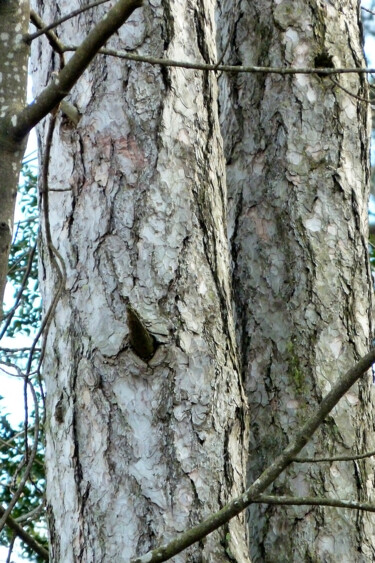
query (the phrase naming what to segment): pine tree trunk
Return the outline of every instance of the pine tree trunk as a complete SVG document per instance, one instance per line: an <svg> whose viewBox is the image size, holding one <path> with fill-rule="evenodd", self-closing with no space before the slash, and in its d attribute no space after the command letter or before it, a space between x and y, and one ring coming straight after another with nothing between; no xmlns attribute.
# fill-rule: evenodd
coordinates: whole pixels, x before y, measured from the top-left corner
<svg viewBox="0 0 375 563"><path fill-rule="evenodd" d="M246 407L240 374L231 302L229 257L227 244L225 163L218 119L216 75L180 69L166 69L99 56L68 98L83 116L76 128L66 117L59 116L52 143L49 180L49 219L53 243L63 258L68 275L49 331L44 369L47 394L47 487L53 562L124 561L178 535L244 490L248 439ZM174 58L215 61L214 1L188 3L168 2L163 9L148 5L137 11L110 42L112 47ZM248 561L245 514L173 560L177 561ZM60 39L68 45L78 41L96 19L104 15L107 4L68 22L61 28ZM42 261L44 305L48 309L57 287L44 223ZM56 59L47 58L48 47L44 38L34 52L34 80L38 91L55 67ZM42 16L47 23L55 18L58 10L50 4ZM68 13L74 7L68 0L57 3L61 13ZM43 146L46 133L45 126L38 131Z"/></svg>
<svg viewBox="0 0 375 563"><path fill-rule="evenodd" d="M368 106L360 99L369 97L365 75L346 74L329 77L310 75L223 75L219 82L222 132L225 143L229 205L229 223L237 320L237 333L251 418L249 476L251 483L288 442L341 373L369 349L371 342L371 283L367 246L367 224L369 131ZM223 1L218 18L221 51L231 36L225 62L231 64L283 67L364 67L357 2L270 2L262 0L253 2L239 1L234 8ZM287 508L254 505L249 512L250 551L252 562L331 561L373 561L375 556L373 526L366 515L335 509ZM370 377L366 378L343 399L304 453L309 457L374 450L374 394ZM336 498L373 499L373 461L296 464L274 484L273 493L303 496L324 495Z"/></svg>
<svg viewBox="0 0 375 563"><path fill-rule="evenodd" d="M341 373L369 349L371 342L371 283L367 252L368 134L367 89L365 75L334 75L335 82L323 75L231 75L179 69L167 69L98 56L69 97L82 116L77 127L59 113L51 150L49 182L49 219L53 244L64 259L67 275L48 338L44 369L47 392L47 494L51 525L52 561L126 561L179 534L240 492L281 451ZM214 63L222 54L225 62L244 65L330 67L363 65L357 3L248 2L170 1L138 9L110 42L111 47L182 60ZM331 509L269 507L251 506L247 539L245 514L173 559L177 562L371 561L375 556L375 540L368 516ZM274 484L273 493L373 500L373 462L295 464ZM367 376L340 404L304 453L311 456L372 450L374 425L372 384ZM107 3L63 24L58 35L65 44L78 43L108 8ZM44 38L34 45L34 85L40 91L58 65ZM55 297L57 279L44 222L41 265L45 310ZM38 10L47 23L76 7L66 0L46 5L38 0ZM47 134L45 125L38 130L42 148ZM246 476L247 445L251 449Z"/></svg>

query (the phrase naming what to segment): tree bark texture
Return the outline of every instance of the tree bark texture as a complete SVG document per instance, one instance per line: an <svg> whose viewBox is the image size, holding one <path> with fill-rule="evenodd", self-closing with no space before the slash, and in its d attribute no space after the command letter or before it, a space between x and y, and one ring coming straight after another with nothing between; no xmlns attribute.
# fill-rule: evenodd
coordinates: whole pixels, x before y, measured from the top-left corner
<svg viewBox="0 0 375 563"><path fill-rule="evenodd" d="M50 332L44 368L47 392L47 474L53 562L127 560L175 536L241 491L244 486L248 420L252 425L247 479L250 483L285 446L341 373L371 346L371 281L367 256L368 116L366 104L341 89L340 85L362 99L369 96L364 75L337 75L339 86L324 76L232 75L216 75L190 70L160 68L98 56L68 98L83 116L77 127L60 115L53 140L49 180L50 220L53 242L63 257L68 275ZM211 63L223 56L225 63L272 66L361 66L363 62L357 3L342 0L335 3L276 1L172 1L146 3L109 42L112 47L176 59ZM247 545L244 516L173 560L177 561L279 561L369 561L375 557L373 529L368 516L330 508L282 507L253 506L248 514L250 540ZM273 493L373 500L373 462L295 465L274 484ZM373 393L369 377L349 393L305 450L310 456L373 449ZM63 43L79 43L107 8L107 4L64 24L58 31ZM46 84L57 63L44 38L34 46L34 72L37 91ZM56 280L46 243L40 256L45 308L53 298ZM35 6L47 23L76 6L64 0ZM38 132L43 146L45 126ZM242 380L250 407L248 414Z"/></svg>
<svg viewBox="0 0 375 563"><path fill-rule="evenodd" d="M367 212L369 165L369 124L367 104L354 97L369 98L364 75L335 75L336 82L354 95L349 95L329 78L317 75L239 75L220 77L220 115L227 165L229 229L238 340L251 420L248 481L252 482L285 445L341 373L371 346L371 286L367 247ZM364 66L357 2L345 0L333 3L277 1L239 1L233 6L232 2L221 2L218 17L218 50L222 52L231 36L224 63L261 66L328 67ZM250 554L253 562L328 561L369 561L375 558L373 525L369 516L328 508L253 506L249 511ZM374 447L374 394L370 375L346 396L305 451L310 457L341 452L361 452ZM323 494L337 498L374 499L373 461L295 465L274 484L276 494L306 495Z"/></svg>
<svg viewBox="0 0 375 563"><path fill-rule="evenodd" d="M77 128L62 116L58 118L51 151L49 182L49 218L53 244L64 259L68 277L49 331L44 369L47 395L47 493L50 518L52 562L124 562L177 535L244 490L248 439L246 403L242 386L233 319L227 234L225 162L218 118L216 77L196 71L170 70L98 56L67 99L83 114ZM155 2L137 11L109 43L112 47L190 60L216 60L214 1L172 2ZM177 561L248 561L245 515L241 516L173 560ZM108 4L62 25L58 37L66 44L78 43L108 8ZM46 84L57 63L43 38L34 48L34 83L37 91ZM47 310L56 289L56 278L51 262L44 223L41 264L44 306ZM35 5L46 23L78 6L67 1ZM38 129L41 145L46 135L45 124Z"/></svg>

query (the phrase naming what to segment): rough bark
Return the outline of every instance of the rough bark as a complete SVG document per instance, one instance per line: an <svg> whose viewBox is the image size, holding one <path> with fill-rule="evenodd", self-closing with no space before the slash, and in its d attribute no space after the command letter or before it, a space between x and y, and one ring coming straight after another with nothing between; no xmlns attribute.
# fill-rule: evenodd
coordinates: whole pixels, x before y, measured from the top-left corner
<svg viewBox="0 0 375 563"><path fill-rule="evenodd" d="M216 78L195 71L167 70L99 57L82 78L69 99L83 115L77 127L59 117L51 151L49 185L50 223L53 243L64 259L68 276L49 334L44 369L47 393L47 489L53 562L126 561L189 527L243 489L247 446L246 409L240 378L231 305L229 264L226 231L226 196L224 158L218 120ZM114 47L195 60L216 61L214 1L180 3L172 0L138 10L110 43ZM174 561L249 561L243 515L178 557ZM66 43L77 42L106 8L102 7L64 25L59 38ZM43 85L54 67L43 38L34 52L34 84ZM47 246L41 252L44 308L52 301L56 282ZM41 13L45 21L53 20L55 7L50 4ZM70 1L58 2L61 13L74 7ZM53 188L69 188L68 192L53 192ZM46 131L38 130L42 145Z"/></svg>
<svg viewBox="0 0 375 563"><path fill-rule="evenodd" d="M54 111L107 40L141 4L143 0L118 0L110 11L106 12L106 18L98 21L71 58L68 64L59 70L59 75L53 80L49 80L49 85L41 91L37 100L25 107L26 98L29 45L32 38L28 34L30 15L29 0L11 0L0 4L0 168L2 180L0 188L0 196L2 205L0 209L0 320L2 316L2 305L7 273L10 244L12 236L15 201L20 169L28 134L33 127L50 112ZM33 22L40 25L40 19L37 15ZM60 45L56 45L59 53Z"/></svg>
<svg viewBox="0 0 375 563"><path fill-rule="evenodd" d="M281 450L341 373L371 346L371 280L367 256L368 142L368 110L366 104L346 93L325 76L223 75L219 81L222 132L225 143L229 205L229 222L237 319L237 331L251 419L249 482L253 480ZM223 61L233 64L268 66L362 66L363 62L357 1L341 1L335 3L239 0L234 8L232 2L222 2L218 15L221 52L232 33L231 47ZM253 505L249 512L250 550L253 563L267 561L370 561L375 557L373 528L367 516L333 509L290 508ZM311 456L341 452L359 452L373 448L374 398L371 382L369 377L346 396L305 451ZM273 491L278 494L312 495L325 493L334 497L373 500L373 461L294 466L274 484ZM352 74L336 77L337 81L356 96L368 98L366 77Z"/></svg>

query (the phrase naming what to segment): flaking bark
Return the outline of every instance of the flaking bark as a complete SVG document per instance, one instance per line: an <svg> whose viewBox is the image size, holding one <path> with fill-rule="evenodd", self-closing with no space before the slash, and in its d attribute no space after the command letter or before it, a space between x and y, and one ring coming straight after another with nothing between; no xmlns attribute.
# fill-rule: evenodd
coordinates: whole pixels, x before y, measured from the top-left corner
<svg viewBox="0 0 375 563"><path fill-rule="evenodd" d="M238 341L242 351L243 374L250 406L251 426L249 480L255 479L290 439L335 380L338 372L342 372L371 346L371 283L367 247L367 224L369 131L368 106L320 74L315 76L239 75L222 75L220 83L221 120L226 155L229 204L229 231L233 260L233 286L235 290ZM277 67L364 66L357 2L318 3L257 1L220 2L220 43L222 50L231 33L233 50L229 49L223 63ZM251 561L369 561L375 557L373 527L367 515L344 514L334 509L287 508L262 505L251 507L249 514ZM374 394L369 376L342 401L307 450L309 457L373 450ZM334 496L364 500L373 498L373 460L356 463L333 464L324 472L316 464L293 467L274 484L277 494L309 495L329 492ZM359 75L339 75L336 80L357 97L368 99L367 79Z"/></svg>
<svg viewBox="0 0 375 563"><path fill-rule="evenodd" d="M218 508L244 489L247 441L246 406L239 371L231 302L229 259L226 232L226 195L224 160L218 120L216 76L193 71L167 70L101 57L86 72L69 99L82 116L76 129L59 118L51 152L50 179L50 220L53 242L66 263L67 283L50 330L45 365L48 411L52 414L47 431L47 491L51 523L52 558L55 562L115 560L122 563L167 540ZM135 13L111 41L112 46L169 56L216 61L214 2L171 2L147 4ZM248 562L245 517L241 516L177 557L176 561ZM150 358L134 342L134 317L128 318L129 302L142 326L161 343ZM39 85L53 68L42 39L34 52L34 82ZM65 23L59 38L64 43L76 42L91 18L85 14L76 22ZM52 299L55 285L49 257L42 247L41 258L46 277L42 282L45 307ZM60 12L73 8L71 2L60 1ZM52 21L51 7L46 5L43 20ZM70 192L52 192L53 188L70 188ZM95 18L106 8L97 8ZM38 131L43 143L44 129Z"/></svg>

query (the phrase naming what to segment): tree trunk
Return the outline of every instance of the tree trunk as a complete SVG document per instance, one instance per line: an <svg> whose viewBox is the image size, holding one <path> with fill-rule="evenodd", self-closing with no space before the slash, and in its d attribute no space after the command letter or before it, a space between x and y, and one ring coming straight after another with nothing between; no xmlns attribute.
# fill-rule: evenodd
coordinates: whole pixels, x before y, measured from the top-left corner
<svg viewBox="0 0 375 563"><path fill-rule="evenodd" d="M215 73L157 67L98 56L68 98L83 116L77 127L59 114L52 144L49 180L49 220L53 243L64 260L67 278L49 331L44 366L47 394L47 489L53 562L126 561L179 534L240 492L245 484L248 436L247 427L251 422L249 482L280 452L341 372L367 351L371 343L370 280L367 251L368 117L366 104L348 94L326 76L220 75L218 88ZM271 66L359 66L363 64L356 2L326 5L296 2L178 2L172 0L139 9L110 41L111 47L188 61L215 62L223 54L225 62ZM373 534L367 516L330 509L260 506L250 508L248 545L244 515L180 555L173 561L253 561L370 561L375 555ZM294 464L275 484L273 493L325 495L359 500L373 495L373 463ZM371 434L374 424L371 382L366 379L344 399L306 450L308 456L365 450L373 447ZM59 38L66 44L78 43L108 8L108 3L63 24ZM57 288L53 254L44 221L41 264L45 310L53 300ZM44 38L34 46L34 85L42 89L57 64ZM37 9L47 23L78 6L63 0L56 4L38 1ZM364 75L336 75L339 84L363 99L368 96ZM47 128L39 127L42 147ZM249 415L242 381L251 407ZM227 200L228 206L229 253L227 239Z"/></svg>
<svg viewBox="0 0 375 563"><path fill-rule="evenodd" d="M240 376L231 303L230 276L226 228L226 190L224 157L218 119L216 76L179 69L168 70L98 56L69 98L83 116L76 129L67 118L58 118L51 151L49 182L49 219L53 243L63 258L68 276L49 332L44 367L47 396L47 489L53 562L126 561L173 537L223 505L230 498L244 490L247 452L246 407ZM184 59L215 61L214 1L182 3L171 1L164 9L147 6L137 12L109 43L114 47ZM240 517L177 557L174 561L248 561L245 515ZM106 4L63 25L59 39L71 45L108 9ZM44 224L42 262L44 307L48 309L56 290L56 279ZM47 58L44 38L34 52L34 82L38 91L54 68L54 58ZM41 16L48 22L57 17L51 4ZM71 1L58 2L62 14L73 9ZM46 134L44 127L38 129L42 145Z"/></svg>
<svg viewBox="0 0 375 563"><path fill-rule="evenodd" d="M369 133L368 106L360 99L369 97L365 75L346 74L333 76L335 81L321 75L239 75L222 75L219 83L222 132L225 143L229 205L229 223L237 320L237 334L251 416L249 482L253 481L286 444L340 374L371 346L371 284L367 247L367 215L369 164ZM261 2L238 1L235 8L222 4L218 19L220 23L221 51L232 34L225 62L231 64L283 67L364 67L357 1L321 5L315 2ZM371 561L375 558L373 526L366 515L335 509L287 508L254 504L249 512L251 562L330 561ZM311 457L338 453L361 452L374 448L374 394L369 377L346 396L304 452ZM303 496L323 495L354 499L373 498L373 461L296 464L274 484L273 493Z"/></svg>

